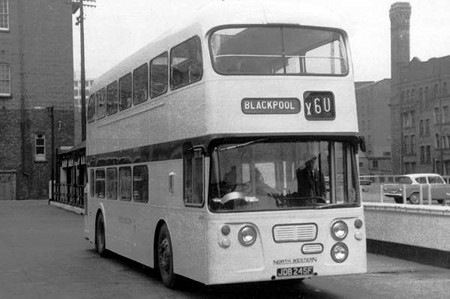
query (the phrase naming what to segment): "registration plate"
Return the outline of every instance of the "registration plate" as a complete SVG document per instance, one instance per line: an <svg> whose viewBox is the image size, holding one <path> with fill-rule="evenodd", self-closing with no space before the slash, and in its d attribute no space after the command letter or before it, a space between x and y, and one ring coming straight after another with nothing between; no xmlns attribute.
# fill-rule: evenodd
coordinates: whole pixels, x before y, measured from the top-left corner
<svg viewBox="0 0 450 299"><path fill-rule="evenodd" d="M313 266L303 266L301 267L296 267L278 268L277 271L277 277L281 277L300 276L310 276L314 274L314 271Z"/></svg>
<svg viewBox="0 0 450 299"><path fill-rule="evenodd" d="M335 109L335 102L333 93L329 92L314 92L304 92L304 108L305 118L308 120L334 120L336 116Z"/></svg>

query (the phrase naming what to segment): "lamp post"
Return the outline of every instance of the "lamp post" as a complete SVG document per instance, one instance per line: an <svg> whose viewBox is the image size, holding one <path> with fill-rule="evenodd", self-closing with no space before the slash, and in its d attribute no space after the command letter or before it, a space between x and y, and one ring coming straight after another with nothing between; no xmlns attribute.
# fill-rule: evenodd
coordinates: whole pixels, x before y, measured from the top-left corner
<svg viewBox="0 0 450 299"><path fill-rule="evenodd" d="M88 2L95 3L96 0L80 0L72 2L73 10L73 14L79 9L80 13L78 18L77 16L77 21L76 25L80 26L80 56L81 63L80 68L81 72L80 76L81 86L81 139L83 142L86 138L86 104L85 81L85 56L84 33L84 7L95 7L95 4L86 4L83 2Z"/></svg>

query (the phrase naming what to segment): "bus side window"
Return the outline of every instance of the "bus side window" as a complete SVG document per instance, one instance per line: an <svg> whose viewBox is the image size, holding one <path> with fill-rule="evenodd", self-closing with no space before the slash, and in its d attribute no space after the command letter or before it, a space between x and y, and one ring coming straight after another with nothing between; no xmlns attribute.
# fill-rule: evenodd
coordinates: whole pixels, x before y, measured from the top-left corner
<svg viewBox="0 0 450 299"><path fill-rule="evenodd" d="M97 98L96 96L97 102L97 119L100 119L106 116L106 90L107 89L103 88L97 93Z"/></svg>
<svg viewBox="0 0 450 299"><path fill-rule="evenodd" d="M133 167L133 200L136 202L148 203L148 167L145 165L141 165Z"/></svg>
<svg viewBox="0 0 450 299"><path fill-rule="evenodd" d="M111 115L116 113L118 110L118 92L117 81L113 82L107 86L107 115Z"/></svg>
<svg viewBox="0 0 450 299"><path fill-rule="evenodd" d="M106 191L106 198L112 200L116 200L117 198L117 169L115 168L107 168L107 172Z"/></svg>
<svg viewBox="0 0 450 299"><path fill-rule="evenodd" d="M147 101L148 97L148 65L145 63L133 71L133 104L136 105L141 103Z"/></svg>
<svg viewBox="0 0 450 299"><path fill-rule="evenodd" d="M132 80L131 73L128 73L128 74L124 76L119 79L119 108L121 111L131 107L132 89Z"/></svg>
<svg viewBox="0 0 450 299"><path fill-rule="evenodd" d="M119 199L123 201L131 201L131 192L132 188L131 179L131 167L120 167L119 170Z"/></svg>
<svg viewBox="0 0 450 299"><path fill-rule="evenodd" d="M105 196L105 170L103 169L97 169L95 173L95 193L96 197L100 198L104 198Z"/></svg>
<svg viewBox="0 0 450 299"><path fill-rule="evenodd" d="M200 206L203 204L204 174L204 161L201 149L197 149L189 148L184 153L184 199L185 205L190 206Z"/></svg>
<svg viewBox="0 0 450 299"><path fill-rule="evenodd" d="M96 106L95 99L96 95L94 94L92 94L89 99L88 106L88 111L87 116L88 122L93 122L95 119L95 104Z"/></svg>
<svg viewBox="0 0 450 299"><path fill-rule="evenodd" d="M201 46L200 39L196 36L186 41L171 49L170 55L171 69L171 89L176 89L200 80L203 73L203 68Z"/></svg>
<svg viewBox="0 0 450 299"><path fill-rule="evenodd" d="M89 191L90 197L94 197L94 170L92 169L90 170L89 183Z"/></svg>
<svg viewBox="0 0 450 299"><path fill-rule="evenodd" d="M164 53L151 60L150 65L150 93L151 99L159 95L166 93L168 88L168 53L164 51Z"/></svg>

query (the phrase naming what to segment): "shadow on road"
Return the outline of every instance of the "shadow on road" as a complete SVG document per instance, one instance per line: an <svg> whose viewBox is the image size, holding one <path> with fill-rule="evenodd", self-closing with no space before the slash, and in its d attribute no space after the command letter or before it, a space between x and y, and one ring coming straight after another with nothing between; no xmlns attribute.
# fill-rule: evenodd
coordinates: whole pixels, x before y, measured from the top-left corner
<svg viewBox="0 0 450 299"><path fill-rule="evenodd" d="M330 299L338 297L326 293L305 284L301 280L283 281L276 281L240 284L234 284L211 286L206 286L198 282L179 276L177 279L177 286L173 291L182 297L195 298L295 298L299 299L306 298L310 299L321 298ZM109 251L107 258L110 262L114 263L122 268L122 271L131 271L143 277L149 281L149 284L158 284L164 287L159 275L155 270L129 259ZM89 251L100 259L94 249Z"/></svg>

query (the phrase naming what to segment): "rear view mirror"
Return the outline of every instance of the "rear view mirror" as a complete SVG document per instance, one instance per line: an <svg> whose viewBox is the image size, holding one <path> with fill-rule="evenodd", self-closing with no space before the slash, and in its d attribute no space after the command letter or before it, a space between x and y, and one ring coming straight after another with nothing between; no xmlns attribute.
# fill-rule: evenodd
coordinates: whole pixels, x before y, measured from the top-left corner
<svg viewBox="0 0 450 299"><path fill-rule="evenodd" d="M359 137L359 142L360 148L362 152L366 152L366 145L365 138L362 136Z"/></svg>

